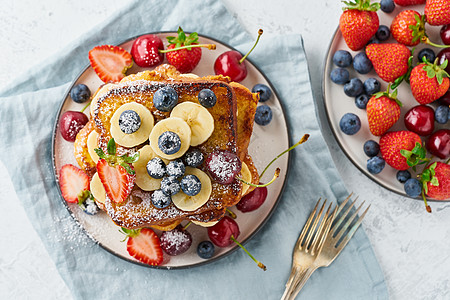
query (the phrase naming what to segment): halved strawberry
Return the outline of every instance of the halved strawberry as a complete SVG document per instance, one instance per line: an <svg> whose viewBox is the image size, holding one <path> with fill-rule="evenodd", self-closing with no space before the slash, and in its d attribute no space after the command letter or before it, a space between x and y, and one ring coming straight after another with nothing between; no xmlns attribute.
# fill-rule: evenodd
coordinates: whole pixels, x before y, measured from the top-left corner
<svg viewBox="0 0 450 300"><path fill-rule="evenodd" d="M160 265L163 261L163 252L161 247L159 238L153 230L148 228L144 228L136 230L133 230L122 228L122 230L128 237L127 246L127 250L130 255L140 261L147 264L152 265Z"/></svg>
<svg viewBox="0 0 450 300"><path fill-rule="evenodd" d="M107 195L109 199L117 203L119 203L123 201L127 198L133 187L136 175L134 174L129 174L125 168L120 165L114 166L110 166L108 162L104 159L100 159L97 164L97 171L100 179L105 189Z"/></svg>
<svg viewBox="0 0 450 300"><path fill-rule="evenodd" d="M103 45L101 46L97 46L89 51L89 57L90 63L92 67L101 80L106 83L109 82L117 82L124 78L127 70L132 66L133 62L131 54L121 47L109 45Z"/></svg>
<svg viewBox="0 0 450 300"><path fill-rule="evenodd" d="M60 169L59 183L63 198L68 202L73 203L78 203L78 195L85 190L89 190L89 185L90 181L88 175L78 168L70 164L62 165L61 171Z"/></svg>

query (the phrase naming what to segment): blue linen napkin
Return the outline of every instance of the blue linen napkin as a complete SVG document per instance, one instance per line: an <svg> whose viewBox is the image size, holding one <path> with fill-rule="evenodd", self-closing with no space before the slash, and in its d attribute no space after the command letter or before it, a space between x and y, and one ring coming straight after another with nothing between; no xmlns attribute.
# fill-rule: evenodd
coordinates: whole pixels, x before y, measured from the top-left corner
<svg viewBox="0 0 450 300"><path fill-rule="evenodd" d="M116 44L130 37L153 31L176 30L180 25L187 31L196 31L223 41L243 51L250 47L245 42L251 39L237 21L219 1L170 0L166 1L136 1L120 10L107 22L87 33L65 49L43 69L31 70L18 81L0 91L1 110L0 145L2 160L9 172L19 199L59 271L75 298L82 299L111 299L115 298L150 299L276 299L281 297L290 271L292 250L302 226L319 196L332 200L345 198L347 192L335 168L320 131L316 116L305 54L301 37L297 35L273 37L269 40L261 39L261 43L252 54L251 60L265 73L276 89L284 106L293 144L305 133L311 134L310 140L292 153L290 173L284 194L277 209L270 220L246 246L255 256L267 265L269 271L261 272L243 251L238 251L216 262L200 267L183 270L155 270L129 263L114 256L101 248L86 236L70 216L59 197L52 173L51 154L51 135L59 104L70 83L88 63L87 52L98 44ZM383 276L368 239L361 227L336 261L330 267L317 270L299 295L298 299L388 299ZM197 11L194 16L185 11Z"/></svg>

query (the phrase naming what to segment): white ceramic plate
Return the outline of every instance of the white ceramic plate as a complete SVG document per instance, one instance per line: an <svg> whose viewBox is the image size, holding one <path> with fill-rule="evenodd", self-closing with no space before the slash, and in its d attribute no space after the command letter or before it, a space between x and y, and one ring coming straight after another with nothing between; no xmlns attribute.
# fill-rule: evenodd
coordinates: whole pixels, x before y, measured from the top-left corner
<svg viewBox="0 0 450 300"><path fill-rule="evenodd" d="M325 107L329 123L333 133L339 145L350 161L371 179L380 185L394 192L408 197L404 191L403 184L397 181L396 176L397 170L387 165L380 174L374 175L367 171L366 164L368 159L363 150L363 144L370 139L379 142L379 137L372 135L369 129L367 118L366 111L356 107L354 99L344 94L343 85L334 84L330 79L329 74L336 67L332 61L334 53L338 50L346 50L350 52L353 57L362 50L356 52L349 49L345 42L339 29L337 29L332 40L326 57L323 76L323 95ZM403 82L398 89L398 99L403 103L400 119L390 130L406 130L404 123L404 116L409 109L419 104L414 98L407 83ZM339 125L340 120L343 115L349 112L358 115L361 120L362 125L361 129L357 134L350 136L345 134L340 130ZM424 5L404 7L397 6L393 13L387 14L380 10L378 14L380 21L380 25L385 25L389 27L394 17L402 10L409 9L413 9L422 14L424 10ZM352 67L348 67L350 74L350 78L357 77L363 82L368 78L375 77L381 84L381 91L386 91L388 84L379 78L373 69L369 74L362 75L356 72ZM432 41L439 44L440 40L439 31L442 26L430 26L426 24L426 31ZM429 46L419 44L414 52L414 65L417 61L417 56L420 50ZM435 122L435 130L449 125L442 125ZM397 43L391 36L390 39L382 43ZM440 51L432 47L436 54ZM427 138L422 137L422 141L426 142ZM415 173L410 169L414 178ZM436 104L429 105L435 108ZM423 168L419 165L418 171Z"/></svg>
<svg viewBox="0 0 450 300"><path fill-rule="evenodd" d="M277 155L289 147L289 134L282 106L273 88L266 78L251 61L247 60L248 77L241 83L250 89L257 83L263 83L271 87L273 92L273 97L265 103L271 107L273 112L273 118L270 124L266 126L255 125L249 148L249 152L252 156L256 166L260 171ZM128 261L143 265L149 266L136 260L128 254L124 241L124 235L119 232L119 227L114 224L105 211L93 216L85 214L76 204L66 203L62 197L58 201L62 200L73 217L80 225L88 236L108 251ZM274 210L283 190L288 168L289 154L286 154L274 163L261 180L268 181L277 167L281 168L281 175L268 189L268 195L264 204L258 210L248 213L242 213L233 207L231 210L237 214L236 220L239 225L241 233L237 240L244 243L254 235L268 219ZM91 67L89 65L73 83L63 98L54 129L53 140L53 159L55 174L55 180L58 180L59 171L62 165L69 163L78 166L73 154L73 144L64 140L59 132L58 123L60 117L66 110L73 110L80 111L85 104L77 104L70 99L69 92L74 84L85 83L93 94L102 83ZM196 252L197 246L201 241L208 240L207 229L196 225L191 224L188 229L193 238L193 243L188 251L178 256L169 256L165 254L164 264L155 268L186 268L201 265L221 258L237 249L237 245L224 248L216 247L214 257L208 260L201 259ZM200 35L199 43L214 43L218 48L214 51L202 50L202 58L199 65L192 72L198 75L203 76L214 74L213 65L216 58L225 51L234 49L219 41ZM176 36L176 32L157 33L166 45L166 36ZM129 51L135 38L133 38L119 45ZM136 73L144 69L134 65L126 74Z"/></svg>

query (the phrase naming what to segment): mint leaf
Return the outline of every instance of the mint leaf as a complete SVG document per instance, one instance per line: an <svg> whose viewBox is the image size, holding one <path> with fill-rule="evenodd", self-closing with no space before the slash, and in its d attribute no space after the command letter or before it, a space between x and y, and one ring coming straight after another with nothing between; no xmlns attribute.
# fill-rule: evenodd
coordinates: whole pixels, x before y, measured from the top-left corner
<svg viewBox="0 0 450 300"><path fill-rule="evenodd" d="M116 144L114 140L114 138L111 138L108 142L107 146L107 150L108 154L113 155L117 154L116 153Z"/></svg>

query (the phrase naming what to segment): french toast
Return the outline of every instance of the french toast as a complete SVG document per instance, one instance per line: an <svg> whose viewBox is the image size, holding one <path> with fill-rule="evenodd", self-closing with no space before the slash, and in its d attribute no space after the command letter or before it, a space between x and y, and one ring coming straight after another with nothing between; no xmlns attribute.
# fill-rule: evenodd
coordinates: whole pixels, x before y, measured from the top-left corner
<svg viewBox="0 0 450 300"><path fill-rule="evenodd" d="M251 182L255 184L259 182L258 173L247 150L253 128L253 120L259 95L252 93L245 87L237 83L229 82L228 77L218 76L200 77L178 73L174 67L167 65L162 65L151 71L147 71L127 76L119 84L108 84L99 89L92 102L90 125L77 136L75 155L81 168L92 175L94 162L86 150L87 144L85 140L92 130L96 130L99 135L98 140L98 146L104 150L111 136L110 120L121 105L134 102L144 105L152 114L156 123L169 117L170 113L157 110L153 104L153 95L160 88L168 85L174 88L179 96L178 103L189 102L198 103L197 96L200 90L207 88L213 90L217 97L217 102L215 106L208 109L214 120L214 130L209 138L203 143L195 147L207 155L216 150L225 150L234 153L246 164L251 175ZM211 222L219 219L225 214L226 208L233 206L240 200L243 195L242 190L243 184L235 178L231 184L221 184L213 181L211 196L205 204L192 211L184 211L172 204L163 209L154 208L150 199L152 192L142 190L139 186L135 186L127 199L120 203L112 202L107 196L104 206L108 214L117 225L128 228L139 228L147 226L158 226L162 228L171 228L173 224L177 224L182 220L191 220L201 222ZM149 142L128 148L117 145L118 154L134 153ZM204 164L197 168L206 172ZM246 192L250 192L254 187L249 187Z"/></svg>

